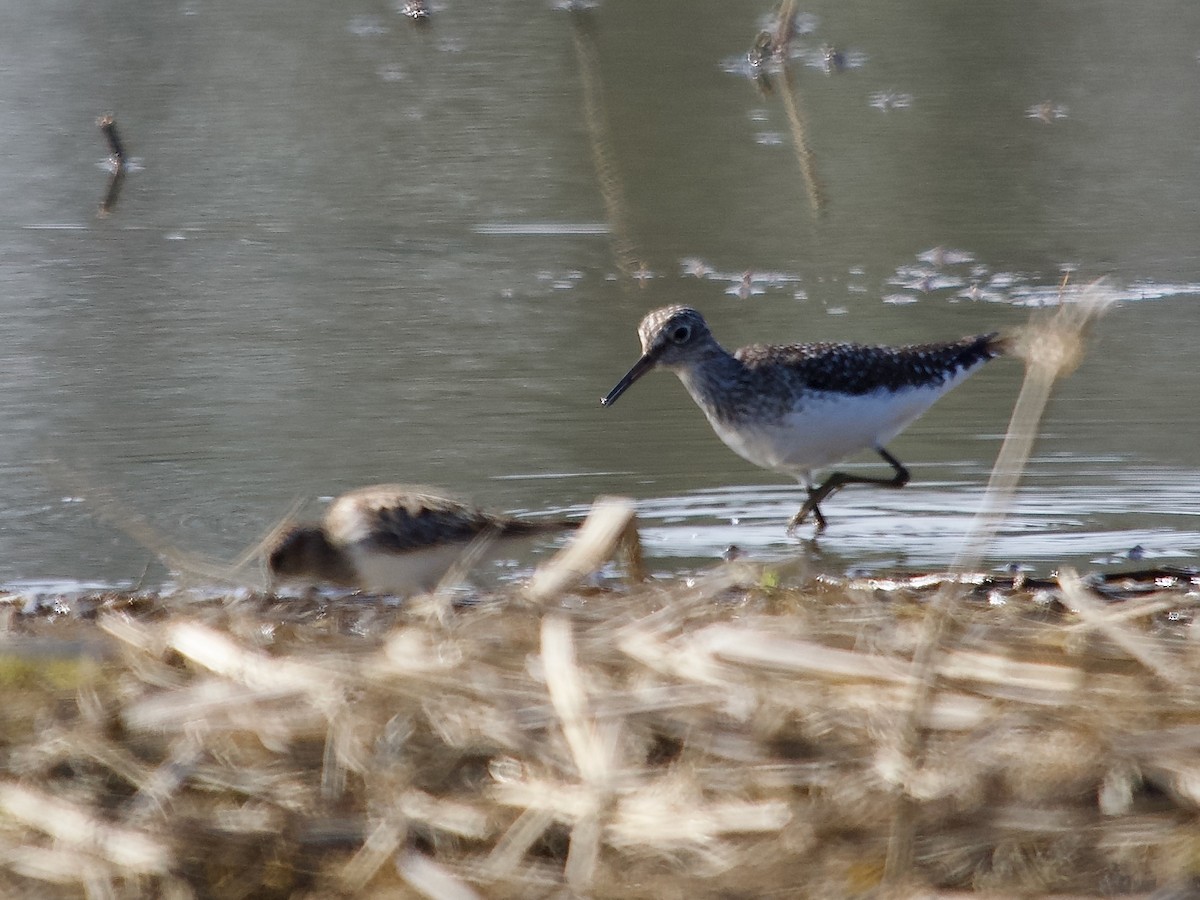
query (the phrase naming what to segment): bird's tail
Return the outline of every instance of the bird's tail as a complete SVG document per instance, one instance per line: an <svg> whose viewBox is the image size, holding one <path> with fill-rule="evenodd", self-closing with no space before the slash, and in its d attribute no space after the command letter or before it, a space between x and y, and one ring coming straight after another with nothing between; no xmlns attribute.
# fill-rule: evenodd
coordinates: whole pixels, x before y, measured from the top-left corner
<svg viewBox="0 0 1200 900"><path fill-rule="evenodd" d="M1014 329L1006 332L995 332L985 336L984 341L983 351L990 359L1002 356L1017 356L1020 343L1018 331Z"/></svg>

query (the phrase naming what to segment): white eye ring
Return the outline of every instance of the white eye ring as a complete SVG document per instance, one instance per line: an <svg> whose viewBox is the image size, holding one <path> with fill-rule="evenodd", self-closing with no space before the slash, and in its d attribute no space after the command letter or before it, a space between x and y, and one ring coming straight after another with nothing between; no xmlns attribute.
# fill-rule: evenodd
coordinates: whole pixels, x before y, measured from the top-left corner
<svg viewBox="0 0 1200 900"><path fill-rule="evenodd" d="M692 332L690 326L685 325L681 325L674 328L670 335L671 341L676 344L681 344L685 343L690 339Z"/></svg>

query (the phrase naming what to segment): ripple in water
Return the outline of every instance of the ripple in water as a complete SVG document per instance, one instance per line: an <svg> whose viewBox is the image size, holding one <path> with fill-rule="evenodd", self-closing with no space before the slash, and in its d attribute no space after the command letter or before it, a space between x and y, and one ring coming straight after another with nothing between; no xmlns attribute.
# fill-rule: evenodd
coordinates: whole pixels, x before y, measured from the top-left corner
<svg viewBox="0 0 1200 900"><path fill-rule="evenodd" d="M739 486L640 501L638 505L646 554L663 562L663 571L673 570L668 560L694 559L720 560L732 544L748 559L767 562L814 555L830 565L939 569L951 565L984 499L984 479L973 480L914 483L899 491L852 487L838 493L825 509L830 525L814 542L812 524L801 526L795 539L787 536L784 528L803 500L800 488ZM1163 560L1194 565L1200 552L1200 473L1156 468L1083 472L1080 484L1026 487L1018 493L1011 510L985 551L984 566L1015 565L1046 569L1065 563L1082 567L1125 565L1138 560ZM1141 520L1150 510L1160 524L1147 528Z"/></svg>

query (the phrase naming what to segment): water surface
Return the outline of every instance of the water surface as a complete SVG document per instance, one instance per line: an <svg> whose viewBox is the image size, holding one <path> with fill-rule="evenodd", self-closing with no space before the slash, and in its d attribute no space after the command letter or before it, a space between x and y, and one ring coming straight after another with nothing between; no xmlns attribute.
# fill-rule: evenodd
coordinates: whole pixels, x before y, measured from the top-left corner
<svg viewBox="0 0 1200 900"><path fill-rule="evenodd" d="M1179 0L1136 11L1110 1L1033 11L998 2L921 4L921 9L806 5L791 89L761 93L741 61L771 8L712 2L604 2L581 17L549 4L438 4L431 27L417 29L388 4L182 2L156 6L103 0L82 10L63 4L13 5L0 15L4 219L0 255L0 581L117 583L165 578L147 550L97 513L97 485L179 545L228 559L262 533L292 503L383 480L437 484L506 510L581 510L599 493L631 494L645 515L647 545L664 569L716 559L730 543L761 559L800 555L825 568L945 566L976 509L1020 383L1019 364L988 365L890 446L915 474L904 492L849 488L827 504L831 527L815 545L783 535L800 492L727 451L670 375L648 376L609 410L597 403L638 354L634 327L646 310L675 301L696 304L728 347L759 340L921 341L1010 327L1055 297L1065 271L1078 284L1103 276L1122 301L1097 328L1087 360L1056 394L1015 512L986 564L1113 566L1130 556L1194 565L1200 546L1196 344L1200 338L1200 106L1200 6ZM136 163L110 216L98 219L107 152L94 120L112 111ZM834 44L852 64L830 75L817 66L822 43ZM55 476L47 461L65 462L77 478Z"/></svg>

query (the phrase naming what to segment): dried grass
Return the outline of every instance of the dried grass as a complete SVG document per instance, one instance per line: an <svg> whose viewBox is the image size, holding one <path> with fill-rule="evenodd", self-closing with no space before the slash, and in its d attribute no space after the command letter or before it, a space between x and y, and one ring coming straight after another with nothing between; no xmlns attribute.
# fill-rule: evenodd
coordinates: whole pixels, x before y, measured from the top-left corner
<svg viewBox="0 0 1200 900"><path fill-rule="evenodd" d="M1096 895L1185 883L1200 874L1200 670L1192 624L1200 577L1166 571L1090 582L1065 574L1060 584L951 576L867 581L814 580L784 587L745 564L723 566L688 583L581 589L537 605L515 588L437 617L381 601L104 595L72 614L13 613L4 639L4 771L0 780L0 893L16 897L334 897L338 896L521 897L843 896L880 891L897 796L914 803L914 863L901 890ZM968 587L947 628L954 641L936 660L935 690L922 722L924 759L914 768L899 742L923 609L947 580Z"/></svg>

